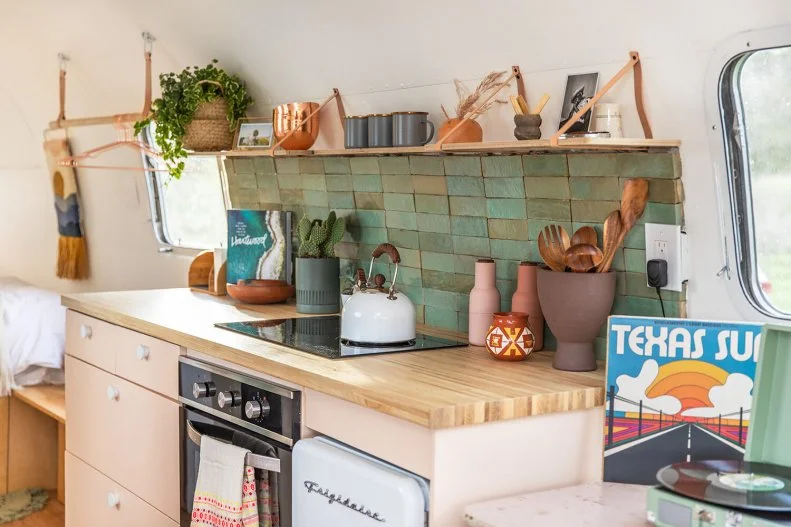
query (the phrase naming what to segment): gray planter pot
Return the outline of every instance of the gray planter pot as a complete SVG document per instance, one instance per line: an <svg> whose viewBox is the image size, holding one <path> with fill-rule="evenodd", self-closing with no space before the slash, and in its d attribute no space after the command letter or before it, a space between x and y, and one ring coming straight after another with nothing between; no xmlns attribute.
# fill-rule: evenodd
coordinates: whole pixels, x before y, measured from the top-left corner
<svg viewBox="0 0 791 527"><path fill-rule="evenodd" d="M326 314L337 313L340 308L340 267L338 258L296 258L296 308L298 313L311 314Z"/></svg>
<svg viewBox="0 0 791 527"><path fill-rule="evenodd" d="M567 371L591 371L597 368L594 347L594 343L602 326L606 322L612 308L615 294L616 272L600 273L585 273L557 272L541 267L537 271L537 287L540 304L546 321L557 341L557 346L553 361L554 368Z"/></svg>

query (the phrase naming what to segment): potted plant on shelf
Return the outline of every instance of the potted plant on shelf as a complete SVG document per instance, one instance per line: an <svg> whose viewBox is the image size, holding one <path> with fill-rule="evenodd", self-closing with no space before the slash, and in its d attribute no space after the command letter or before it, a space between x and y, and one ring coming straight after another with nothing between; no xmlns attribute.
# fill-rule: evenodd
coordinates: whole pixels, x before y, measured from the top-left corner
<svg viewBox="0 0 791 527"><path fill-rule="evenodd" d="M161 96L152 103L152 112L148 119L135 123L135 132L139 133L153 121L155 125L154 139L169 169L171 176L178 179L182 174L187 151L213 151L226 150L232 147L234 130L239 119L245 117L247 109L253 102L246 89L245 85L238 76L229 74L215 66L217 59L205 67L188 67L179 73L169 73L160 75Z"/></svg>
<svg viewBox="0 0 791 527"><path fill-rule="evenodd" d="M321 314L334 313L339 310L340 294L340 267L339 260L335 255L335 246L343 238L346 225L345 217L337 218L335 212L331 211L326 220L310 219L304 214L297 227L300 244L296 261L296 293L297 303L296 308L298 313Z"/></svg>
<svg viewBox="0 0 791 527"><path fill-rule="evenodd" d="M506 103L502 100L493 99L481 105L486 100L508 84L501 79L507 71L491 72L483 79L474 92L470 93L461 81L454 79L457 95L459 99L455 109L455 117L451 118L443 105L441 108L447 120L441 126L439 132L439 139L443 139L462 121L462 125L442 142L446 143L481 142L483 138L483 132L481 126L475 119L487 111L496 104Z"/></svg>
<svg viewBox="0 0 791 527"><path fill-rule="evenodd" d="M621 208L610 213L603 223L601 249L599 245L598 233L590 226L579 228L570 238L561 225L547 225L539 235L538 245L540 254L546 265L537 270L537 286L540 305L547 324L557 339L557 346L552 365L557 369L569 371L591 371L597 368L594 347L595 340L611 311L615 297L616 273L610 270L615 254L627 234L644 212L648 196L648 182L644 179L631 179L626 181L622 194Z"/></svg>

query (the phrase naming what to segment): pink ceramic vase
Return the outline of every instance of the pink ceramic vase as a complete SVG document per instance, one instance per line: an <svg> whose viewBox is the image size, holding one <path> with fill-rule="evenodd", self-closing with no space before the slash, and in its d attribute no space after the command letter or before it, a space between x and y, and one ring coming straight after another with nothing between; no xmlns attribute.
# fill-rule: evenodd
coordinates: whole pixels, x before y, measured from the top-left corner
<svg viewBox="0 0 791 527"><path fill-rule="evenodd" d="M482 259L475 262L475 284L470 293L469 304L469 343L474 346L484 346L487 332L492 322L493 313L500 311L500 295L495 283L495 264L493 260L487 259Z"/></svg>
<svg viewBox="0 0 791 527"><path fill-rule="evenodd" d="M540 351L543 347L544 318L539 301L537 286L537 264L529 262L523 262L518 266L517 284L517 288L512 298L512 303L511 310L514 312L521 312L528 315L535 342L533 351Z"/></svg>

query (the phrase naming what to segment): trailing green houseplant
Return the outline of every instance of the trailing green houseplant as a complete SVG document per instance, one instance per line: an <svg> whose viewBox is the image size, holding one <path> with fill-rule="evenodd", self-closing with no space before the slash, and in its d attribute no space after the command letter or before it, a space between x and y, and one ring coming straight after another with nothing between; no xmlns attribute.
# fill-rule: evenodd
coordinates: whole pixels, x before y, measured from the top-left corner
<svg viewBox="0 0 791 527"><path fill-rule="evenodd" d="M237 76L229 74L215 66L216 60L204 67L188 67L179 73L168 73L160 75L161 96L152 102L152 112L148 119L135 123L135 132L139 134L152 121L156 123L154 138L164 160L168 166L171 176L178 179L182 174L187 153L184 147L184 138L199 106L223 98L227 104L227 117L229 132L235 130L237 121L245 116L248 107L254 102L247 92L244 82Z"/></svg>
<svg viewBox="0 0 791 527"><path fill-rule="evenodd" d="M325 220L311 219L305 214L297 225L297 232L300 242L296 264L297 311L301 313L324 314L337 312L340 305L340 267L339 260L335 255L335 245L342 240L346 226L345 217L337 218L336 213L332 210Z"/></svg>

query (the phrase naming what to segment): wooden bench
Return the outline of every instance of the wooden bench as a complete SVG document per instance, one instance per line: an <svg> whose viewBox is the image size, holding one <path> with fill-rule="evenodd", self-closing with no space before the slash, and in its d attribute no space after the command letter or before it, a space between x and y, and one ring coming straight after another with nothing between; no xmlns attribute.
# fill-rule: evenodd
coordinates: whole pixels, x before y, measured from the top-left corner
<svg viewBox="0 0 791 527"><path fill-rule="evenodd" d="M57 488L57 500L63 503L65 490L64 478L65 426L66 421L65 398L65 388L61 386L42 385L22 388L13 391L11 397L0 399L0 422L7 423L8 432L0 441L0 466L7 460L5 478L0 467L0 490L5 492L29 487Z"/></svg>

